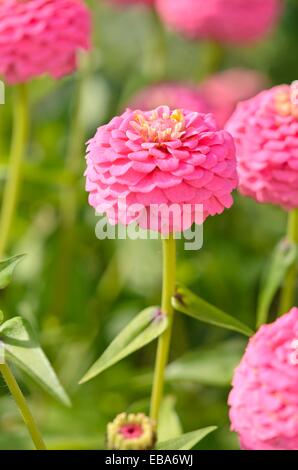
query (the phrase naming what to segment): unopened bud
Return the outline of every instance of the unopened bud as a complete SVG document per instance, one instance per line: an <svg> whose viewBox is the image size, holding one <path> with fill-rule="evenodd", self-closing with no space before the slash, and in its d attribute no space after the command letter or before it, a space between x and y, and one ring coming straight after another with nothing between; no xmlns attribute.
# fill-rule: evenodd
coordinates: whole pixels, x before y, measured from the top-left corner
<svg viewBox="0 0 298 470"><path fill-rule="evenodd" d="M142 413L133 414L121 413L115 418L113 422L109 423L107 429L107 446L109 450L153 450L156 440L156 423Z"/></svg>

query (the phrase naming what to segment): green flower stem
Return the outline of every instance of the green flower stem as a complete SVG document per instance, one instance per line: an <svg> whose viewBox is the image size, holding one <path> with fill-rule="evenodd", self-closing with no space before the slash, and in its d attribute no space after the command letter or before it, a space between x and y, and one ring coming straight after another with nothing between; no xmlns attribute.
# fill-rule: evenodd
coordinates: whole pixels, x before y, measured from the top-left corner
<svg viewBox="0 0 298 470"><path fill-rule="evenodd" d="M162 21L154 8L150 8L148 17L150 21L150 31L148 43L145 46L144 57L143 72L145 77L152 82L161 81L165 77L167 69L167 36Z"/></svg>
<svg viewBox="0 0 298 470"><path fill-rule="evenodd" d="M288 312L290 308L294 306L295 298L295 291L297 279L298 271L298 264L296 261L289 270L285 279L281 294L279 311L279 315L283 315L283 314ZM298 209L293 209L289 214L288 223L287 238L290 243L298 244Z"/></svg>
<svg viewBox="0 0 298 470"><path fill-rule="evenodd" d="M203 80L207 78L211 75L217 72L221 67L224 60L225 54L225 50L223 46L219 43L211 40L199 45L200 49L200 55L202 55L202 60L199 61L198 79Z"/></svg>
<svg viewBox="0 0 298 470"><path fill-rule="evenodd" d="M55 280L53 284L53 297L51 310L57 317L61 317L65 309L68 297L70 278L76 245L76 240L77 234L76 227L78 208L77 181L81 175L83 161L82 157L85 134L82 112L86 79L89 74L90 65L88 57L80 70L82 71L78 73L75 104L73 112L70 132L70 136L64 171L72 176L72 183L63 189L60 196L61 232L61 236L59 242L59 248L57 268L55 274Z"/></svg>
<svg viewBox="0 0 298 470"><path fill-rule="evenodd" d="M0 364L0 371L7 385L7 386L17 405L34 444L37 450L46 450L45 444L39 430L28 406L24 396L12 372L7 364Z"/></svg>
<svg viewBox="0 0 298 470"><path fill-rule="evenodd" d="M21 182L23 161L28 131L28 96L26 84L21 84L23 85L16 86L15 93L14 113L13 124L13 132L9 165L9 174L4 189L2 207L0 217L0 260L5 254L9 240L9 238L14 216L18 201L19 188Z"/></svg>
<svg viewBox="0 0 298 470"><path fill-rule="evenodd" d="M163 279L162 302L161 309L162 313L168 316L169 323L167 329L160 337L158 341L157 353L153 383L151 402L151 409L150 414L151 418L157 421L159 416L160 407L163 394L165 369L168 361L170 344L171 338L174 312L171 301L175 291L176 275L176 244L173 236L171 234L168 239L163 239Z"/></svg>

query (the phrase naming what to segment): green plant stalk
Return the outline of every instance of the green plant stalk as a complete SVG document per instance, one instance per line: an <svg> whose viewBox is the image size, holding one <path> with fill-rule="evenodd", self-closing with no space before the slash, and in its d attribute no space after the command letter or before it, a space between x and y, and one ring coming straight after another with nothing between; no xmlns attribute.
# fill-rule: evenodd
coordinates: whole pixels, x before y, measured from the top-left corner
<svg viewBox="0 0 298 470"><path fill-rule="evenodd" d="M294 306L295 298L295 291L297 279L298 271L298 265L297 260L289 270L285 279L281 293L279 311L279 315L282 315L288 312L290 308ZM289 214L288 219L287 240L291 243L298 244L298 209L293 209Z"/></svg>
<svg viewBox="0 0 298 470"><path fill-rule="evenodd" d="M162 23L156 10L152 7L149 11L150 29L149 40L144 53L144 57L143 70L144 76L152 82L160 81L164 79L167 71L167 39L166 32Z"/></svg>
<svg viewBox="0 0 298 470"><path fill-rule="evenodd" d="M203 56L203 59L199 63L198 78L200 81L205 79L220 70L225 56L225 49L221 44L216 41L210 41L205 41L204 45L200 44L200 52Z"/></svg>
<svg viewBox="0 0 298 470"><path fill-rule="evenodd" d="M70 276L72 265L73 255L76 244L76 226L78 206L77 189L76 180L81 173L82 158L81 158L85 133L82 124L82 104L84 91L86 71L82 71L77 83L76 98L70 132L70 137L68 150L65 165L65 171L72 176L72 184L65 188L61 194L61 203L60 207L61 225L62 231L58 249L58 259L59 259L55 273L55 278L53 292L53 299L51 307L51 311L59 318L65 310L69 288Z"/></svg>
<svg viewBox="0 0 298 470"><path fill-rule="evenodd" d="M14 105L13 132L10 157L9 162L9 174L4 188L3 199L0 217L0 260L5 255L9 239L14 216L18 201L18 197L22 174L23 161L28 132L29 111L27 86L25 84L17 85L15 90Z"/></svg>
<svg viewBox="0 0 298 470"><path fill-rule="evenodd" d="M156 421L158 420L161 403L163 395L165 370L168 361L171 338L174 312L172 305L172 297L175 293L176 275L176 243L172 234L168 239L163 239L163 276L162 299L161 311L165 315L167 315L169 323L165 332L159 337L157 351L152 391L150 417Z"/></svg>
<svg viewBox="0 0 298 470"><path fill-rule="evenodd" d="M0 364L0 371L6 384L18 407L27 428L34 444L37 450L46 450L46 447L40 432L33 417L22 392L12 372L7 364Z"/></svg>

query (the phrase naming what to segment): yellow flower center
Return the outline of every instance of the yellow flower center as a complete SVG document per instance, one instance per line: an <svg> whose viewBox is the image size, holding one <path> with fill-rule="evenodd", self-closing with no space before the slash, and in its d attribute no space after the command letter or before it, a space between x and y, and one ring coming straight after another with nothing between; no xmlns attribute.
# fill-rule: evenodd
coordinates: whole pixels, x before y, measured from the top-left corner
<svg viewBox="0 0 298 470"><path fill-rule="evenodd" d="M180 139L184 133L185 129L185 119L181 110L176 109L171 114L165 111L161 114L156 110L152 111L150 116L139 113L135 113L134 119L131 124L135 131L139 133L146 142L160 143L160 144L174 140Z"/></svg>
<svg viewBox="0 0 298 470"><path fill-rule="evenodd" d="M289 91L282 90L276 93L275 100L275 108L278 113L283 116L292 116L298 119L298 81L296 81L291 84Z"/></svg>

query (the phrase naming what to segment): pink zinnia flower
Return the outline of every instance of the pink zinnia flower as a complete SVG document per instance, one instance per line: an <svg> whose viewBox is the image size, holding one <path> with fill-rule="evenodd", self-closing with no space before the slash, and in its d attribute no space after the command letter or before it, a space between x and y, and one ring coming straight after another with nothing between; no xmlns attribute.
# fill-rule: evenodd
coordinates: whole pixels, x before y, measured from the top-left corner
<svg viewBox="0 0 298 470"><path fill-rule="evenodd" d="M202 94L208 103L209 108L214 115L220 127L223 127L234 111L239 101L246 100L254 96L259 92L264 89L267 83L266 77L261 73L254 70L239 68L231 68L213 75L211 76L201 85L200 90Z"/></svg>
<svg viewBox="0 0 298 470"><path fill-rule="evenodd" d="M238 433L242 448L248 450L298 450L298 308L293 308L290 312L271 324L262 326L256 334L250 340L242 361L236 370L233 381L233 388L229 396L230 414L232 429Z"/></svg>
<svg viewBox="0 0 298 470"><path fill-rule="evenodd" d="M54 77L58 78L74 71L76 67L76 56L79 49L88 49L90 32L90 14L84 3L80 0L1 0L0 5L0 73L8 83L18 83L27 81L44 74L49 74Z"/></svg>
<svg viewBox="0 0 298 470"><path fill-rule="evenodd" d="M237 150L238 170L240 181L240 190L243 194L254 198L259 202L277 204L288 210L298 207L298 87L296 82L291 85L281 85L265 91L250 100L239 104L234 114L228 122L226 127L235 138Z"/></svg>
<svg viewBox="0 0 298 470"><path fill-rule="evenodd" d="M184 84L169 82L170 83L165 82L148 87L138 92L132 99L129 106L132 109L141 109L144 111L148 111L163 105L166 105L173 109L183 108L184 109L205 113L209 111L209 109L206 101L200 92L193 86Z"/></svg>
<svg viewBox="0 0 298 470"><path fill-rule="evenodd" d="M175 30L182 33L191 38L198 38L211 39L229 43L240 42L248 42L262 38L274 25L279 17L281 6L280 0L183 0L176 1L171 0L156 0L157 9L163 21Z"/></svg>
<svg viewBox="0 0 298 470"><path fill-rule="evenodd" d="M165 105L147 112L127 110L123 115L116 117L108 124L99 128L94 138L89 141L87 160L87 189L90 193L89 202L99 212L106 213L110 222L115 224L119 222L126 225L136 220L141 227L163 232L184 230L190 227L193 222L202 222L202 213L198 214L196 210L199 204L203 204L203 218L223 212L224 208L229 208L233 202L231 193L237 184L235 150L232 137L225 131L218 128L212 116L183 110L171 110ZM163 217L163 210L173 205L174 218Z"/></svg>

